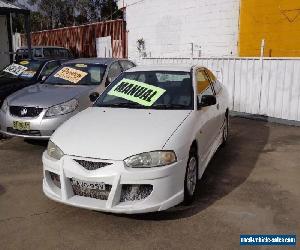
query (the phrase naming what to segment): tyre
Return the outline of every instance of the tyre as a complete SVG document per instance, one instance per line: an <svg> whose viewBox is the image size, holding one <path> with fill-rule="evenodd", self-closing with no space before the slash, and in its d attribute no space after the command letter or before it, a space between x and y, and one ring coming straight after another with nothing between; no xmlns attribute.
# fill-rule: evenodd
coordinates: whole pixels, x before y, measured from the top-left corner
<svg viewBox="0 0 300 250"><path fill-rule="evenodd" d="M226 144L228 139L229 131L229 119L227 114L225 117L223 132L222 138L222 142L221 146L224 147Z"/></svg>
<svg viewBox="0 0 300 250"><path fill-rule="evenodd" d="M195 196L195 191L197 186L198 180L198 160L197 153L195 148L191 148L187 165L186 170L184 185L184 204L187 205L191 204L194 200Z"/></svg>

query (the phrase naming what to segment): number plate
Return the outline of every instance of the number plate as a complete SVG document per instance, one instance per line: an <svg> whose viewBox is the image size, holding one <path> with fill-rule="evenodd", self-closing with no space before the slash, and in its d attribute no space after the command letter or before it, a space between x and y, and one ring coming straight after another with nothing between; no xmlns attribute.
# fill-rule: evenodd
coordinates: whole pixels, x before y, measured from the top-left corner
<svg viewBox="0 0 300 250"><path fill-rule="evenodd" d="M73 178L72 179L72 184L79 187L83 189L87 189L96 190L105 191L105 183L101 183L91 182L83 181Z"/></svg>
<svg viewBox="0 0 300 250"><path fill-rule="evenodd" d="M14 121L13 124L13 129L22 131L26 130L30 130L30 122L26 122Z"/></svg>

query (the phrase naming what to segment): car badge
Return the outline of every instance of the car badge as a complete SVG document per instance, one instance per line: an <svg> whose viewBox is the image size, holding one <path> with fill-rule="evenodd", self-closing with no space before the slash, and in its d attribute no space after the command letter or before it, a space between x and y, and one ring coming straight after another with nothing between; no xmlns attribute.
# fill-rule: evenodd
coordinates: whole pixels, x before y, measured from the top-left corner
<svg viewBox="0 0 300 250"><path fill-rule="evenodd" d="M26 115L28 111L27 108L23 108L22 110L21 108L21 116L25 116Z"/></svg>

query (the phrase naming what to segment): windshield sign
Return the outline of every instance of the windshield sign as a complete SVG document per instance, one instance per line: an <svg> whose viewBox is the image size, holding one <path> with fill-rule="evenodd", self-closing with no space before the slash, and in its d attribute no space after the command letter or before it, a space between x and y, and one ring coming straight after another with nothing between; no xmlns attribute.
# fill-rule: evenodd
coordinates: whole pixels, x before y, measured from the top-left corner
<svg viewBox="0 0 300 250"><path fill-rule="evenodd" d="M111 83L99 98L95 104L95 106L102 107L108 107L142 109L178 109L189 110L193 109L193 101L194 103L191 75L189 72L157 71L144 71L140 72L124 72L115 80Z"/></svg>
<svg viewBox="0 0 300 250"><path fill-rule="evenodd" d="M28 80L34 77L39 69L42 63L43 62L31 60L22 60L24 61L20 61L18 64L14 63L8 66L0 72L0 77L7 78L21 78L25 80Z"/></svg>
<svg viewBox="0 0 300 250"><path fill-rule="evenodd" d="M166 90L141 82L124 78L124 79L114 86L115 87L106 94L122 98L130 101L138 103L144 106L152 106L155 101L161 96L163 95Z"/></svg>
<svg viewBox="0 0 300 250"><path fill-rule="evenodd" d="M103 78L104 74L106 70L106 66L98 64L86 64L78 63L76 64L70 64L62 66L59 68L52 74L47 78L44 84L59 85L99 85Z"/></svg>
<svg viewBox="0 0 300 250"><path fill-rule="evenodd" d="M83 72L84 71L74 69L70 67L63 67L62 69L57 72L54 76L73 83L76 84L85 77L89 73Z"/></svg>
<svg viewBox="0 0 300 250"><path fill-rule="evenodd" d="M9 73L13 75L18 76L23 72L28 69L27 68L27 67L17 64L13 63L3 70L5 72Z"/></svg>

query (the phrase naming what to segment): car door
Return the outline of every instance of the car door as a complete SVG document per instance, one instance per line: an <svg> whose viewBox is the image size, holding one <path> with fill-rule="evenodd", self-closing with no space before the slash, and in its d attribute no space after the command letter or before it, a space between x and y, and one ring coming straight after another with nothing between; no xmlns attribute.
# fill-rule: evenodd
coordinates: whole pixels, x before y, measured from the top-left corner
<svg viewBox="0 0 300 250"><path fill-rule="evenodd" d="M215 104L211 106L203 107L197 110L197 137L200 165L201 166L208 156L210 152L212 145L215 140L217 133L216 115L217 108ZM197 99L201 102L202 95L215 95L215 94L210 81L204 68L199 68L195 70L196 91Z"/></svg>

